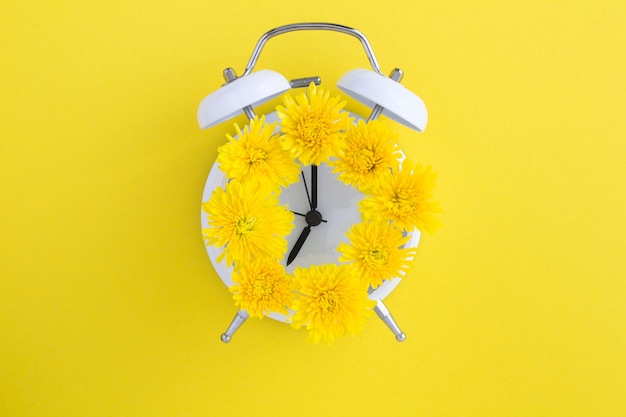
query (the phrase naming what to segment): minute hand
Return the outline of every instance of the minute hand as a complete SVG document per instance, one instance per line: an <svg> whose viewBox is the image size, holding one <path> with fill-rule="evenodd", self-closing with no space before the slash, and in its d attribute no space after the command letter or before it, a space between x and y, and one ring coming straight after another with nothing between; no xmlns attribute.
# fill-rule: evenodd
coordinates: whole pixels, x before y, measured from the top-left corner
<svg viewBox="0 0 626 417"><path fill-rule="evenodd" d="M311 207L312 205L311 210L316 210L317 206L317 165L311 165L311 186L312 190Z"/></svg>

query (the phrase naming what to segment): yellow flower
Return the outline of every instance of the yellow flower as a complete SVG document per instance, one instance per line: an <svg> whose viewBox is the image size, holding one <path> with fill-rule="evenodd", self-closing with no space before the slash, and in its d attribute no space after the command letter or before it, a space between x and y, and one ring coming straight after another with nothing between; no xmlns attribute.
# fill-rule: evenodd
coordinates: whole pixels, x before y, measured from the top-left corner
<svg viewBox="0 0 626 417"><path fill-rule="evenodd" d="M343 154L337 160L330 163L335 168L333 172L339 172L339 179L345 183L354 186L363 191L375 183L381 175L388 174L390 168L396 169L399 164L398 159L401 155L396 143L397 135L383 120L376 120L366 123L360 119L357 125L353 125L348 129L345 140L346 148Z"/></svg>
<svg viewBox="0 0 626 417"><path fill-rule="evenodd" d="M343 140L346 130L352 121L347 112L342 110L347 102L341 101L339 96L329 98L329 93L311 83L306 92L298 95L294 100L290 95L284 97L284 106L277 106L277 114L281 121L282 136L281 141L284 148L290 150L294 156L304 165L314 164L318 165L323 162L327 162L331 157L340 154L345 145Z"/></svg>
<svg viewBox="0 0 626 417"><path fill-rule="evenodd" d="M280 186L285 187L298 181L300 172L299 166L295 161L289 151L284 150L280 143L278 135L273 135L276 123L265 123L265 116L253 119L242 131L236 123L237 138L227 135L228 143L218 149L217 161L227 178L233 178L245 182L253 181L259 187L269 191L277 190Z"/></svg>
<svg viewBox="0 0 626 417"><path fill-rule="evenodd" d="M278 312L284 314L288 314L287 308L293 299L288 277L282 265L274 258L263 257L238 264L233 273L233 281L237 284L230 287L235 303L248 312L251 317L263 318L265 313Z"/></svg>
<svg viewBox="0 0 626 417"><path fill-rule="evenodd" d="M294 271L294 279L295 298L291 307L295 312L292 318L292 326L297 329L304 325L309 331L308 340L318 344L323 339L330 344L338 337L348 334L356 334L363 328L365 321L375 303L368 299L367 287L357 275L355 268L349 265L322 264L305 268L298 267Z"/></svg>
<svg viewBox="0 0 626 417"><path fill-rule="evenodd" d="M440 224L433 214L442 212L437 202L431 201L435 184L436 173L432 172L430 165L424 168L420 165L416 165L405 159L400 170L396 169L388 175L380 177L379 183L367 192L366 196L360 203L360 208L364 218L371 220L392 220L397 227L404 230L412 231L414 227L421 231L433 232Z"/></svg>
<svg viewBox="0 0 626 417"><path fill-rule="evenodd" d="M350 240L350 244L340 243L338 250L343 255L338 259L342 262L354 262L358 275L374 288L380 286L384 279L394 278L404 273L409 269L411 260L415 254L415 250L401 247L409 240L410 236L404 236L400 230L390 225L388 221L371 221L354 225L346 234Z"/></svg>
<svg viewBox="0 0 626 417"><path fill-rule="evenodd" d="M248 261L252 258L264 256L281 259L286 251L287 247L286 237L293 227L293 214L284 207L280 206L278 196L274 193L266 194L251 183L244 184L234 179L227 184L225 189L219 187L213 193L209 201L202 204L202 208L208 215L208 227L202 231L208 245L225 248L218 258L220 262L225 256L227 265L237 261Z"/></svg>

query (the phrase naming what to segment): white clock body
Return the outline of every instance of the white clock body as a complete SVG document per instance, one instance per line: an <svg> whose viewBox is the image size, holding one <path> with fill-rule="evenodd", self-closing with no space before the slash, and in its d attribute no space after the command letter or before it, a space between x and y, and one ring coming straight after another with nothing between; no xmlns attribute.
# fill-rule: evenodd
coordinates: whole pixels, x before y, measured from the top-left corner
<svg viewBox="0 0 626 417"><path fill-rule="evenodd" d="M294 261L286 269L287 273L293 273L294 268L331 263L340 264L337 248L341 242L349 243L346 233L352 226L362 221L359 209L359 203L365 195L352 187L343 183L327 164L322 164L318 167L317 194L317 211L320 212L324 221L319 225L311 227L311 231ZM290 211L304 215L311 210L304 182L301 176L299 181L282 190L280 197L280 204L287 207ZM208 255L218 275L227 287L234 285L232 278L233 267L226 264L225 259L218 263L217 259L224 249L209 245L205 245ZM204 187L202 202L208 201L216 188L225 186L228 180L216 161L212 167ZM281 263L285 265L289 253L303 230L307 225L304 216L294 214L294 229L287 238L287 250ZM370 289L369 298L373 300L382 300L398 285L402 278L396 277L384 281L382 285L375 289ZM415 228L404 247L415 248L419 244L420 232ZM311 191L311 166L303 166L302 170L310 194ZM267 316L279 321L287 322L289 315L271 313ZM201 228L208 228L208 214L201 210ZM277 120L276 112L266 115L266 121L270 123ZM356 119L361 117L352 115Z"/></svg>

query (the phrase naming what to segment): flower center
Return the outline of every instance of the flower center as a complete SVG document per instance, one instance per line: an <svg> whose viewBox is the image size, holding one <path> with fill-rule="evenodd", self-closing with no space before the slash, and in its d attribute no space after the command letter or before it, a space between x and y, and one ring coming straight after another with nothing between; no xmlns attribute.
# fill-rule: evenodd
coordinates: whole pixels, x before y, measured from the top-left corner
<svg viewBox="0 0 626 417"><path fill-rule="evenodd" d="M271 298L274 290L273 279L262 273L254 282L252 288L252 294L257 300L261 299L266 300Z"/></svg>
<svg viewBox="0 0 626 417"><path fill-rule="evenodd" d="M367 251L365 257L366 261L370 264L384 265L388 262L389 254L388 248L381 246L377 246Z"/></svg>
<svg viewBox="0 0 626 417"><path fill-rule="evenodd" d="M415 209L418 204L414 199L410 198L410 194L405 191L398 191L392 200L392 210L393 214L397 214L401 213L405 214L412 213Z"/></svg>
<svg viewBox="0 0 626 417"><path fill-rule="evenodd" d="M267 155L265 151L262 149L255 147L251 147L247 149L247 154L248 162L250 165L254 165L264 161L267 159Z"/></svg>
<svg viewBox="0 0 626 417"><path fill-rule="evenodd" d="M336 310L339 304L339 298L335 291L326 291L321 294L319 298L319 303L321 308L327 311L331 311Z"/></svg>
<svg viewBox="0 0 626 417"><path fill-rule="evenodd" d="M355 162L355 169L360 172L367 173L375 169L380 162L380 159L376 157L376 154L372 151L368 149L361 149L359 152Z"/></svg>
<svg viewBox="0 0 626 417"><path fill-rule="evenodd" d="M328 138L330 131L328 124L320 114L308 114L301 122L298 126L298 133L305 143L305 146L312 147L320 146Z"/></svg>
<svg viewBox="0 0 626 417"><path fill-rule="evenodd" d="M246 237L254 230L254 226L257 219L253 217L251 218L243 218L238 220L235 225L235 233L241 237Z"/></svg>

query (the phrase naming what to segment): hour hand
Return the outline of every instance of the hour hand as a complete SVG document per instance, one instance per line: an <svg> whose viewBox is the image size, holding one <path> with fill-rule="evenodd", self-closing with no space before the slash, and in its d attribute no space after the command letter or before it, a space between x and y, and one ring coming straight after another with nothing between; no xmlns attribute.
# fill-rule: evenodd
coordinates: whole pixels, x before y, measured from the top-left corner
<svg viewBox="0 0 626 417"><path fill-rule="evenodd" d="M286 265L288 266L296 257L303 245L309 234L311 230L311 226L307 225L302 231L290 253L289 253Z"/></svg>

